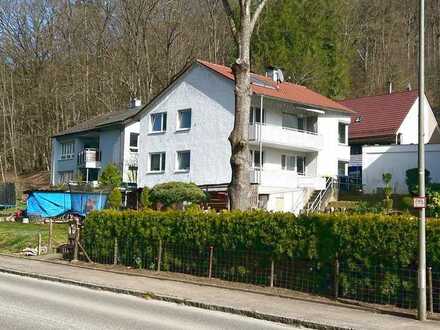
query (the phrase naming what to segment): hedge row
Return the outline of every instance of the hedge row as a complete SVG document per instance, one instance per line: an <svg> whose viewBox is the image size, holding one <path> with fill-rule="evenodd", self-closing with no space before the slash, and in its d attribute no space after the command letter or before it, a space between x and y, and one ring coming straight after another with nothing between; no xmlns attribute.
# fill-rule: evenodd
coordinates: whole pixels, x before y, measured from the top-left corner
<svg viewBox="0 0 440 330"><path fill-rule="evenodd" d="M86 218L83 235L84 245L97 249L108 247L115 237L121 242L128 241L140 241L144 244L156 244L159 240L184 247L205 249L209 246L214 246L216 250L233 251L251 250L268 252L275 258L290 257L300 259L327 262L337 257L347 263L361 264L366 267L381 266L401 268L416 268L418 220L408 215L392 216L377 214L323 214L305 215L297 217L287 213L272 213L260 211L240 212L206 213L194 210L185 212L175 211L164 212L146 211L120 211L106 210L92 213ZM427 247L428 265L440 272L440 221L430 219L427 224Z"/></svg>

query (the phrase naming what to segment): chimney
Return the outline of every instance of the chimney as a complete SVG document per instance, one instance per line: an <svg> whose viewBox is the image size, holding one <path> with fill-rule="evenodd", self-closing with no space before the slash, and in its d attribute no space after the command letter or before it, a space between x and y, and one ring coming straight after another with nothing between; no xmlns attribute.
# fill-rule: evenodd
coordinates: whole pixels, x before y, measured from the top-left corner
<svg viewBox="0 0 440 330"><path fill-rule="evenodd" d="M141 100L136 98L132 98L130 101L129 106L130 109L137 108L141 106L142 104Z"/></svg>
<svg viewBox="0 0 440 330"><path fill-rule="evenodd" d="M407 89L407 91L411 91L412 89L411 82L408 82Z"/></svg>
<svg viewBox="0 0 440 330"><path fill-rule="evenodd" d="M389 81L389 94L392 94L393 90L393 88L392 81Z"/></svg>

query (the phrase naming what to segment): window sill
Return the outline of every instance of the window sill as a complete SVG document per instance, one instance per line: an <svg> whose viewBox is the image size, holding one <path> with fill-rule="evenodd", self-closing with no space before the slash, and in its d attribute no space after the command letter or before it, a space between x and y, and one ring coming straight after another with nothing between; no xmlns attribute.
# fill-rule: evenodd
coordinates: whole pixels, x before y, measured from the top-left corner
<svg viewBox="0 0 440 330"><path fill-rule="evenodd" d="M175 173L181 174L182 173L189 173L190 172L189 168L188 170L175 170Z"/></svg>
<svg viewBox="0 0 440 330"><path fill-rule="evenodd" d="M179 128L181 129L175 129L177 130L174 132L179 133L187 132L191 130L191 128Z"/></svg>
<svg viewBox="0 0 440 330"><path fill-rule="evenodd" d="M166 133L166 131L151 131L153 132L149 132L148 135L158 135Z"/></svg>
<svg viewBox="0 0 440 330"><path fill-rule="evenodd" d="M164 171L147 171L148 176L149 175L156 174L163 174L166 172Z"/></svg>

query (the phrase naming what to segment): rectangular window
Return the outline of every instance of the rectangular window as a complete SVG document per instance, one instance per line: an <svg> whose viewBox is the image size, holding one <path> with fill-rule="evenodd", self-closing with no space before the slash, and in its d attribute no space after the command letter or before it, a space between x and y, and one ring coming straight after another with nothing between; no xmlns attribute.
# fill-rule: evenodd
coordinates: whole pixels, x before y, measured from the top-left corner
<svg viewBox="0 0 440 330"><path fill-rule="evenodd" d="M179 171L189 171L190 169L190 151L178 151L177 154L177 165L176 170Z"/></svg>
<svg viewBox="0 0 440 330"><path fill-rule="evenodd" d="M151 114L150 117L150 124L151 122L150 132L165 132L167 127L167 113L163 112L165 113L159 113Z"/></svg>
<svg viewBox="0 0 440 330"><path fill-rule="evenodd" d="M296 160L295 156L287 155L282 155L281 158L281 166L283 170L294 171L295 171L296 167Z"/></svg>
<svg viewBox="0 0 440 330"><path fill-rule="evenodd" d="M250 150L250 167L256 169L261 169L264 164L264 150L261 154L262 154L262 161L260 162L260 151L254 150Z"/></svg>
<svg viewBox="0 0 440 330"><path fill-rule="evenodd" d="M250 113L249 122L252 126L253 125L256 123L260 123L258 124L265 123L265 109L263 109L263 117L261 121L261 109L252 107Z"/></svg>
<svg viewBox="0 0 440 330"><path fill-rule="evenodd" d="M282 127L285 128L298 129L298 117L295 115L287 113L283 113L282 116Z"/></svg>
<svg viewBox="0 0 440 330"><path fill-rule="evenodd" d="M296 159L296 163L297 171L298 175L305 175L305 157L303 156L297 156Z"/></svg>
<svg viewBox="0 0 440 330"><path fill-rule="evenodd" d="M67 143L61 143L61 160L66 160L75 158L74 157L74 142L69 142Z"/></svg>
<svg viewBox="0 0 440 330"><path fill-rule="evenodd" d="M164 172L165 170L165 163L166 159L165 152L161 152L157 153L150 153L150 172Z"/></svg>
<svg viewBox="0 0 440 330"><path fill-rule="evenodd" d="M178 118L177 129L180 130L186 130L191 128L191 109L186 109L184 110L179 110L178 113Z"/></svg>
<svg viewBox="0 0 440 330"><path fill-rule="evenodd" d="M347 144L347 136L346 132L347 124L343 123L339 123L338 128L338 140L340 144Z"/></svg>
<svg viewBox="0 0 440 330"><path fill-rule="evenodd" d="M73 171L61 171L63 172L59 172L59 182L62 183L66 184L73 181L74 175Z"/></svg>
<svg viewBox="0 0 440 330"><path fill-rule="evenodd" d="M138 167L136 166L129 166L128 171L128 179L130 183L136 183L137 181Z"/></svg>
<svg viewBox="0 0 440 330"><path fill-rule="evenodd" d="M137 133L130 133L130 139L129 150L132 152L137 152L138 150L138 140L139 134Z"/></svg>
<svg viewBox="0 0 440 330"><path fill-rule="evenodd" d="M348 175L346 173L346 162L338 161L338 176L344 176Z"/></svg>

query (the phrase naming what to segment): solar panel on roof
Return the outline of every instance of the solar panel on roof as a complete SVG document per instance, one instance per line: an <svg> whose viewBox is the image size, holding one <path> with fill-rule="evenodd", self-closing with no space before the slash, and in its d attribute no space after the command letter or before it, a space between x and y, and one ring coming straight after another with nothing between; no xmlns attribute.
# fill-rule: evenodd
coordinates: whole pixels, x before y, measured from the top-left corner
<svg viewBox="0 0 440 330"><path fill-rule="evenodd" d="M255 75L251 74L251 84L257 85L263 87L272 89L276 89L276 88L273 83L269 83L268 81L262 79Z"/></svg>

